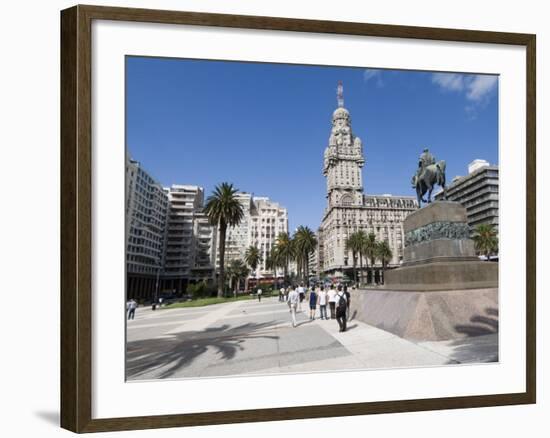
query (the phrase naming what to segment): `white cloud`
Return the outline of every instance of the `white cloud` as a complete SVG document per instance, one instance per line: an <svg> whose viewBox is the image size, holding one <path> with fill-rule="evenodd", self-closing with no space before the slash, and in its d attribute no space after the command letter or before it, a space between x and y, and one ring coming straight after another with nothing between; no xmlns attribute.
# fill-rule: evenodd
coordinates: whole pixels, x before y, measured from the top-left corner
<svg viewBox="0 0 550 438"><path fill-rule="evenodd" d="M438 85L442 90L454 92L463 93L468 101L472 103L465 106L465 110L469 118L474 119L477 117L477 112L478 108L482 108L488 104L492 96L492 91L497 87L498 81L498 76L492 75L475 75L448 73L434 73L432 76L432 82Z"/></svg>
<svg viewBox="0 0 550 438"><path fill-rule="evenodd" d="M464 88L464 75L457 74L443 73L434 73L431 80L445 90L458 91L462 91Z"/></svg>
<svg viewBox="0 0 550 438"><path fill-rule="evenodd" d="M498 77L490 75L476 75L468 84L466 96L469 100L476 101L480 101L492 91L496 86L498 82Z"/></svg>
<svg viewBox="0 0 550 438"><path fill-rule="evenodd" d="M382 71L377 69L370 69L368 68L364 70L363 77L365 82L367 82L372 79L376 81L376 85L379 87L383 86L383 83L381 75Z"/></svg>

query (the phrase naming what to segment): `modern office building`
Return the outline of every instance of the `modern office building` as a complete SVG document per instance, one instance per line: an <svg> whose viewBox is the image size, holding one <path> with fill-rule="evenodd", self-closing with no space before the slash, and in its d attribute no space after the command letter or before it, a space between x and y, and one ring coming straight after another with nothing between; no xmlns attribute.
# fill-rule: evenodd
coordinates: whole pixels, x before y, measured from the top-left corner
<svg viewBox="0 0 550 438"><path fill-rule="evenodd" d="M415 196L369 195L365 195L362 180L362 171L365 161L361 139L353 134L351 126L351 117L349 112L343 105L342 87L339 83L338 92L338 108L333 112L331 133L328 146L325 150L323 172L327 182L327 206L321 223L319 240L322 244L322 270L325 275L336 280L351 272L353 264L352 254L346 250L345 242L350 234L361 229L367 233L373 232L378 240L387 240L394 256L389 263L389 267L399 265L403 250L404 242L403 221L407 215L417 209L417 202ZM381 263L377 262L377 270L381 269ZM378 271L375 275L379 277Z"/></svg>
<svg viewBox="0 0 550 438"><path fill-rule="evenodd" d="M165 189L168 196L169 206L166 245L165 268L163 278L163 288L179 292L184 292L189 282L208 281L215 279L215 268L217 235L213 226L209 224L208 219L203 211L204 205L204 190L200 187L192 185L173 185L169 188Z"/></svg>
<svg viewBox="0 0 550 438"><path fill-rule="evenodd" d="M168 196L159 183L143 169L139 162L126 158L126 240L127 244L126 253L126 266L127 298L144 299L151 299L160 286L159 282L163 274L168 204Z"/></svg>
<svg viewBox="0 0 550 438"><path fill-rule="evenodd" d="M475 159L468 167L468 175L454 178L452 183L446 188L446 195L448 200L459 202L465 206L467 210L468 225L472 228L480 224L492 224L498 232L499 216L499 168L495 165L491 165L485 160ZM442 199L443 195L442 190L435 195L435 199Z"/></svg>

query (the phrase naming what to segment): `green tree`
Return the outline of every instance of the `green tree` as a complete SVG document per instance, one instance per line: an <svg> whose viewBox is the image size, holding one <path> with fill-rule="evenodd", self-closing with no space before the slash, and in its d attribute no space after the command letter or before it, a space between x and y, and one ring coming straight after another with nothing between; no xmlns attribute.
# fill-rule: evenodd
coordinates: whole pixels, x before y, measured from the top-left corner
<svg viewBox="0 0 550 438"><path fill-rule="evenodd" d="M274 247L267 256L266 259L265 263L266 269L267 270L273 271L273 290L277 289L277 267L278 269L275 251L275 247Z"/></svg>
<svg viewBox="0 0 550 438"><path fill-rule="evenodd" d="M244 214L242 206L236 196L238 190L230 183L224 182L214 188L213 194L208 197L205 208L205 212L208 217L211 224L218 226L219 232L219 259L220 267L218 279L218 297L223 297L224 279L224 273L225 251L227 227L238 225L242 219Z"/></svg>
<svg viewBox="0 0 550 438"><path fill-rule="evenodd" d="M387 240L378 242L376 251L377 253L377 257L382 263L382 267L385 279L385 274L386 266L393 256L393 253Z"/></svg>
<svg viewBox="0 0 550 438"><path fill-rule="evenodd" d="M280 232L276 240L275 247L276 260L279 266L283 267L284 273L284 277L286 283L288 279L288 273L289 265L290 261L294 258L294 246L292 240L287 232Z"/></svg>
<svg viewBox="0 0 550 438"><path fill-rule="evenodd" d="M345 248L346 252L351 252L353 261L353 279L356 284L358 282L357 275L357 260L358 256L361 252L363 239L361 233L365 233L361 231L352 232L348 237L345 242Z"/></svg>
<svg viewBox="0 0 550 438"><path fill-rule="evenodd" d="M374 269L377 257L377 243L376 236L374 232L370 232L366 237L363 243L363 251L362 251L365 256L367 260L367 270L368 268L368 263L370 260L371 278L371 283L374 283Z"/></svg>
<svg viewBox="0 0 550 438"><path fill-rule="evenodd" d="M262 260L262 257L259 249L255 246L251 245L246 251L244 260L251 269L254 274L254 277L257 278L257 269ZM245 287L248 291L248 281Z"/></svg>
<svg viewBox="0 0 550 438"><path fill-rule="evenodd" d="M317 239L314 232L308 226L299 226L294 235L293 239L294 243L295 255L299 269L303 274L303 280L307 283L309 283L309 257L311 253L315 251L317 244Z"/></svg>
<svg viewBox="0 0 550 438"><path fill-rule="evenodd" d="M235 298L237 296L241 279L246 279L250 271L246 264L240 259L233 259L229 264L227 268L227 274L229 278L231 287L233 290Z"/></svg>
<svg viewBox="0 0 550 438"><path fill-rule="evenodd" d="M474 242L475 248L478 253L485 255L486 259L489 260L490 255L498 252L498 238L496 230L492 224L480 224L475 227L473 233L472 238Z"/></svg>

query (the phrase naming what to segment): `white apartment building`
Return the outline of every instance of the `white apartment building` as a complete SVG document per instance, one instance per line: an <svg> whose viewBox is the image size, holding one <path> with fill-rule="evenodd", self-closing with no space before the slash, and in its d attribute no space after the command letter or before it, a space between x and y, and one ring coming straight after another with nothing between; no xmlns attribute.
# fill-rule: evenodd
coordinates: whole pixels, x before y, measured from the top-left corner
<svg viewBox="0 0 550 438"><path fill-rule="evenodd" d="M278 234L282 232L288 232L288 214L286 209L279 204L270 200L268 197L256 197L248 193L238 193L237 196L243 207L244 216L239 225L228 228L226 240L226 263L237 258L244 260L245 254L248 247L255 246L260 249L262 260L257 270L257 278L273 277L276 273L266 268L266 260L271 250L275 245ZM251 273L251 277L255 277L255 273Z"/></svg>
<svg viewBox="0 0 550 438"><path fill-rule="evenodd" d="M126 163L126 244L126 274L127 298L151 298L156 292L164 263L164 252L166 232L166 222L168 207L168 196L160 184L143 169L139 162L127 158Z"/></svg>

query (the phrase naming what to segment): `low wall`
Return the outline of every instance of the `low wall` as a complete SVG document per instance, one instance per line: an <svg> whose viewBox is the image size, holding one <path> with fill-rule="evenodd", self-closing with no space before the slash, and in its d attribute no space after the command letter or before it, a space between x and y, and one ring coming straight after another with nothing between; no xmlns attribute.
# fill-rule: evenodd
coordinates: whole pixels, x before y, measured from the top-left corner
<svg viewBox="0 0 550 438"><path fill-rule="evenodd" d="M407 291L372 288L372 289L351 290L351 306L350 310L351 318L361 321L392 333L409 340L422 341L435 341L457 339L473 336L489 334L498 332L498 288L490 288L444 291Z"/></svg>

